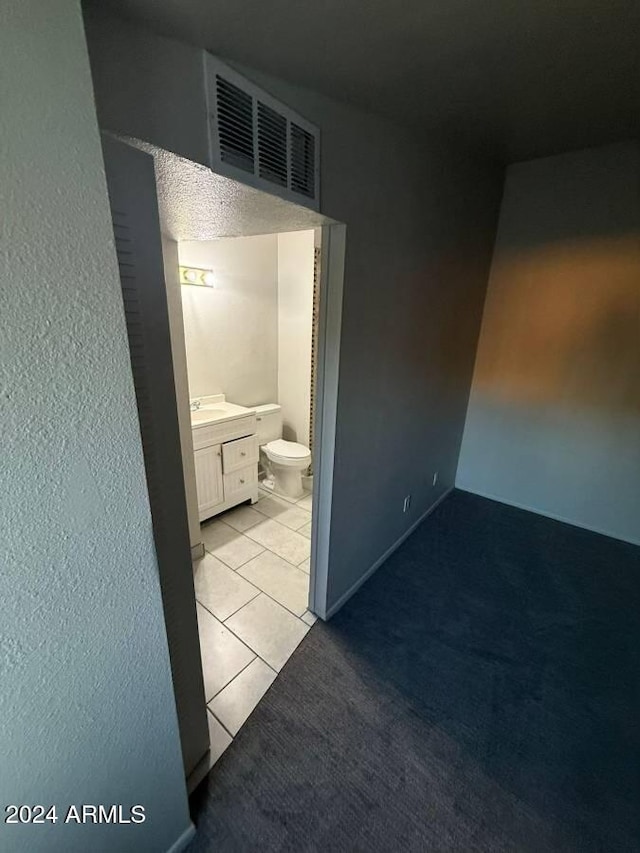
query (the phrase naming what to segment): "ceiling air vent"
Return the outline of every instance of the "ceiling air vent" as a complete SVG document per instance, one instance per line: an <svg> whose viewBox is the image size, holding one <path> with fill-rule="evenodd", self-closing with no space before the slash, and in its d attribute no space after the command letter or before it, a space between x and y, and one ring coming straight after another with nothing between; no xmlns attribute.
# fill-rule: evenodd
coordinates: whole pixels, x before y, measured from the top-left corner
<svg viewBox="0 0 640 853"><path fill-rule="evenodd" d="M291 127L291 188L296 191L313 198L315 194L315 139L313 135L292 122Z"/></svg>
<svg viewBox="0 0 640 853"><path fill-rule="evenodd" d="M287 118L259 101L258 106L258 164L260 177L286 187L287 183Z"/></svg>
<svg viewBox="0 0 640 853"><path fill-rule="evenodd" d="M208 110L210 132L211 168L219 173L312 208L319 209L319 130L289 108L211 55L206 53Z"/></svg>
<svg viewBox="0 0 640 853"><path fill-rule="evenodd" d="M245 171L253 172L254 166L253 106L251 96L238 87L218 75L216 79L216 98L220 155L222 161Z"/></svg>

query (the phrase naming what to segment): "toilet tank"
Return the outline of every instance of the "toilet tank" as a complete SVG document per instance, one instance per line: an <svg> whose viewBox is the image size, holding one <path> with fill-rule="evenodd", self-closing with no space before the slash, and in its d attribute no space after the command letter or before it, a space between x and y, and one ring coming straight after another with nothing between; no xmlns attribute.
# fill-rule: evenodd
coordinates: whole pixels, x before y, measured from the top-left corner
<svg viewBox="0 0 640 853"><path fill-rule="evenodd" d="M258 442L260 446L264 445L271 441L282 438L282 413L280 405L271 403L255 407L256 415Z"/></svg>

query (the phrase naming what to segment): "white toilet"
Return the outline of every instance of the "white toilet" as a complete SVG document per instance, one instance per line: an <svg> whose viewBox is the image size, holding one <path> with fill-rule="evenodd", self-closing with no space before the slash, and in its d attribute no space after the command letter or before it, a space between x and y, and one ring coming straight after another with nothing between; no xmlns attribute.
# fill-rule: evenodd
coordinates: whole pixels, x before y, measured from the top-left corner
<svg viewBox="0 0 640 853"><path fill-rule="evenodd" d="M262 462L273 484L273 492L290 498L297 498L303 496L302 474L311 464L311 454L309 449L301 444L281 439L283 423L281 408L278 404L267 404L255 407L256 413L258 442L260 446Z"/></svg>

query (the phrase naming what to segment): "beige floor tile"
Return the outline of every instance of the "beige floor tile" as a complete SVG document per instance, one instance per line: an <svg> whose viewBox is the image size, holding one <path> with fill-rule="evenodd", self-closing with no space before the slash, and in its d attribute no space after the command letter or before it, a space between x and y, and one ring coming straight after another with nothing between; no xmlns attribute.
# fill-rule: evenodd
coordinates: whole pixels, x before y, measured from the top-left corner
<svg viewBox="0 0 640 853"><path fill-rule="evenodd" d="M311 539L311 535L312 525L310 520L307 524L297 530L299 533L307 538Z"/></svg>
<svg viewBox="0 0 640 853"><path fill-rule="evenodd" d="M307 625L265 594L261 594L226 621L227 626L275 670L279 671L301 641L309 629Z"/></svg>
<svg viewBox="0 0 640 853"><path fill-rule="evenodd" d="M194 580L196 599L203 605L219 620L223 621L258 594L259 590L238 574L215 557L206 552L204 558L197 563L194 574Z"/></svg>
<svg viewBox="0 0 640 853"><path fill-rule="evenodd" d="M258 502L256 506L258 512L277 521L290 529L295 530L304 526L310 522L310 514L304 510L300 509L294 504L288 502L279 497L273 496L267 496Z"/></svg>
<svg viewBox="0 0 640 853"><path fill-rule="evenodd" d="M275 496L289 503L296 504L308 497L312 496L312 492L304 488L303 495L297 498L291 497L284 495L276 495L273 490L268 489L260 485L259 490L260 497L271 496Z"/></svg>
<svg viewBox="0 0 640 853"><path fill-rule="evenodd" d="M199 632L206 701L210 700L255 658L255 654L245 645L227 628L198 603L197 605L198 628Z"/></svg>
<svg viewBox="0 0 640 853"><path fill-rule="evenodd" d="M210 702L209 708L224 725L227 731L235 736L256 706L276 677L276 672L260 659L257 658Z"/></svg>
<svg viewBox="0 0 640 853"><path fill-rule="evenodd" d="M218 520L202 525L201 533L205 549L233 569L237 569L241 565L259 554L264 549L253 540L248 539L245 535Z"/></svg>
<svg viewBox="0 0 640 853"><path fill-rule="evenodd" d="M209 769L213 766L232 742L232 738L229 734L211 712L207 710L207 716L209 732L210 746Z"/></svg>
<svg viewBox="0 0 640 853"><path fill-rule="evenodd" d="M238 574L280 603L297 616L302 616L308 606L309 594L309 576L277 555L269 551L264 552L238 569Z"/></svg>
<svg viewBox="0 0 640 853"><path fill-rule="evenodd" d="M318 618L315 614L308 610L301 616L303 621L307 624L311 626L316 622Z"/></svg>
<svg viewBox="0 0 640 853"><path fill-rule="evenodd" d="M249 529L246 535L256 542L275 553L290 563L297 566L310 555L310 542L307 538L272 519L266 519L265 521Z"/></svg>
<svg viewBox="0 0 640 853"><path fill-rule="evenodd" d="M220 515L220 520L239 532L243 532L252 526L263 520L262 515L250 506L246 504L231 509Z"/></svg>
<svg viewBox="0 0 640 853"><path fill-rule="evenodd" d="M296 506L310 512L312 511L312 501L313 503L312 495L308 492L305 496L297 501Z"/></svg>
<svg viewBox="0 0 640 853"><path fill-rule="evenodd" d="M301 562L298 566L298 568L303 571L307 574L310 574L310 558L308 558Z"/></svg>

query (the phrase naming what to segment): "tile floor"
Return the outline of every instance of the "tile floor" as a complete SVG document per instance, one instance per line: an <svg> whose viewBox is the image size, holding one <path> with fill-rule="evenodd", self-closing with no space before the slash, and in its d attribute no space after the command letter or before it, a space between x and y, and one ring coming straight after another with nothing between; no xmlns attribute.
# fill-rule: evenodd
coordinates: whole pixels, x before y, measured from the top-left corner
<svg viewBox="0 0 640 853"><path fill-rule="evenodd" d="M228 511L201 525L206 556L196 564L194 577L197 603L197 610L211 746L210 765L214 764L232 740L317 618L308 609L312 497L306 493L298 502L282 498L260 488L258 504L252 506L245 504Z"/></svg>

